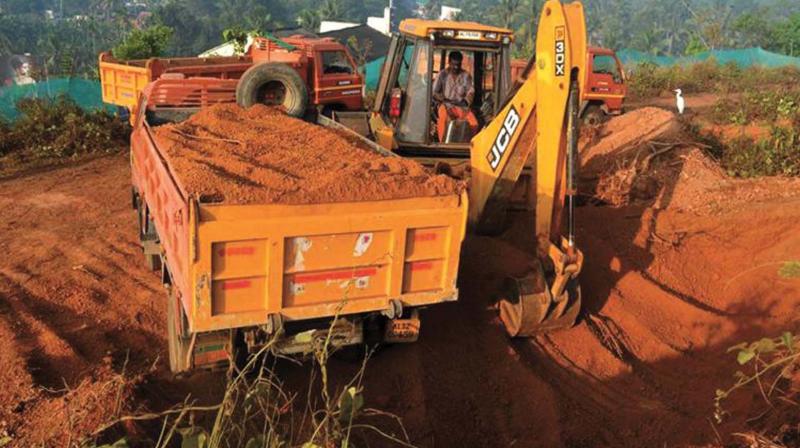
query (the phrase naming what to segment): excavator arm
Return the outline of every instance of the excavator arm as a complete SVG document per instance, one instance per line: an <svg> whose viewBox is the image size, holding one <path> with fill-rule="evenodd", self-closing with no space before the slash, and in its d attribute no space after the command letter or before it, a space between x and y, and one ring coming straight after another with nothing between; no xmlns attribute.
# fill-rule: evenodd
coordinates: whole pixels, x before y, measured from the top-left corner
<svg viewBox="0 0 800 448"><path fill-rule="evenodd" d="M583 7L579 2L563 5L559 0L549 0L544 4L538 26L535 55L524 80L508 98L505 105L491 122L471 140L470 225L480 232L496 227L504 215L513 188L530 157L534 156L533 173L534 178L536 223L535 234L538 242L539 260L525 277L507 279L500 302L500 315L510 336L528 336L539 332L573 325L580 309L580 290L576 281L583 262L582 254L575 246L573 204L577 163L578 113L582 77L586 61L587 42ZM566 211L568 222L566 236L561 235L561 220Z"/></svg>

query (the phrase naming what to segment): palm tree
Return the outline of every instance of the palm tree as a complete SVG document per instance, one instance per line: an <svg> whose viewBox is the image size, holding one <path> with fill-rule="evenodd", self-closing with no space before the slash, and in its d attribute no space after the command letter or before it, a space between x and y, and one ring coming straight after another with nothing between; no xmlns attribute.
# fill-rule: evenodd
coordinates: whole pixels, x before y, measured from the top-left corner
<svg viewBox="0 0 800 448"><path fill-rule="evenodd" d="M255 5L247 15L246 23L247 22L248 29L257 31L261 33L265 32L272 28L274 28L275 22L266 7L259 5Z"/></svg>
<svg viewBox="0 0 800 448"><path fill-rule="evenodd" d="M526 0L524 5L522 5L522 11L524 11L522 25L518 34L521 38L517 40L517 52L521 57L528 58L535 52L535 40L537 32L539 12L543 0Z"/></svg>
<svg viewBox="0 0 800 448"><path fill-rule="evenodd" d="M522 4L522 0L499 0L498 4L492 11L492 16L493 22L497 23L500 26L507 28L512 28L513 24Z"/></svg>
<svg viewBox="0 0 800 448"><path fill-rule="evenodd" d="M303 28L309 31L318 32L319 30L321 20L320 19L320 15L315 11L308 9L303 9L300 13L297 18L297 23Z"/></svg>
<svg viewBox="0 0 800 448"><path fill-rule="evenodd" d="M243 26L244 17L251 11L253 4L252 0L217 0L215 5L218 12L219 23L223 29Z"/></svg>
<svg viewBox="0 0 800 448"><path fill-rule="evenodd" d="M342 13L342 6L340 0L325 0L321 8L319 13L321 20L328 20L337 19L341 17Z"/></svg>
<svg viewBox="0 0 800 448"><path fill-rule="evenodd" d="M120 11L124 11L124 2L121 0L92 0L90 6L90 11L92 11L104 19L110 19L112 15L116 15L120 13Z"/></svg>

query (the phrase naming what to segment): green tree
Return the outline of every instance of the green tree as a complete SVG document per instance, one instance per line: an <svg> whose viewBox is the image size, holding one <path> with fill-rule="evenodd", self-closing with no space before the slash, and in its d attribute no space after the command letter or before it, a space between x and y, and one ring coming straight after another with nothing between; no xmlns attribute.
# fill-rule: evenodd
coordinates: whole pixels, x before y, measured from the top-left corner
<svg viewBox="0 0 800 448"><path fill-rule="evenodd" d="M491 9L490 16L490 20L497 25L506 28L512 28L520 12L522 5L522 0L498 0L497 5Z"/></svg>
<svg viewBox="0 0 800 448"><path fill-rule="evenodd" d="M163 55L173 34L173 30L163 25L154 25L144 29L135 29L118 45L113 50L114 57L121 60L140 59L161 56Z"/></svg>
<svg viewBox="0 0 800 448"><path fill-rule="evenodd" d="M694 56L698 54L703 52L708 51L708 49L700 38L696 36L692 36L689 41L683 53L688 56Z"/></svg>
<svg viewBox="0 0 800 448"><path fill-rule="evenodd" d="M521 25L518 29L515 56L525 59L529 59L535 52L535 43L538 24L538 20L541 8L543 4L543 0L525 0L521 8Z"/></svg>
<svg viewBox="0 0 800 448"><path fill-rule="evenodd" d="M342 18L342 4L341 0L324 0L320 9L319 14L321 20L336 20Z"/></svg>
<svg viewBox="0 0 800 448"><path fill-rule="evenodd" d="M763 8L759 8L740 14L734 21L732 27L737 44L746 47L756 47L769 48L772 44L772 24L768 18L768 10Z"/></svg>
<svg viewBox="0 0 800 448"><path fill-rule="evenodd" d="M221 26L209 19L210 16L203 14L204 9L202 5L197 5L191 0L171 0L155 9L151 23L163 25L175 30L167 51L168 55L196 55L220 43L220 38L222 30Z"/></svg>
<svg viewBox="0 0 800 448"><path fill-rule="evenodd" d="M774 36L775 48L780 52L792 56L796 56L800 55L800 13L796 13L791 15L788 19L776 25L774 29Z"/></svg>
<svg viewBox="0 0 800 448"><path fill-rule="evenodd" d="M321 20L318 12L314 10L309 9L305 9L300 12L297 18L297 23L303 28L309 31L316 32L319 30Z"/></svg>
<svg viewBox="0 0 800 448"><path fill-rule="evenodd" d="M423 14L424 18L431 19L437 19L440 17L442 4L442 0L429 0L427 4L424 7Z"/></svg>
<svg viewBox="0 0 800 448"><path fill-rule="evenodd" d="M89 11L94 15L106 20L113 18L124 17L127 15L124 2L123 0L91 0L89 7Z"/></svg>

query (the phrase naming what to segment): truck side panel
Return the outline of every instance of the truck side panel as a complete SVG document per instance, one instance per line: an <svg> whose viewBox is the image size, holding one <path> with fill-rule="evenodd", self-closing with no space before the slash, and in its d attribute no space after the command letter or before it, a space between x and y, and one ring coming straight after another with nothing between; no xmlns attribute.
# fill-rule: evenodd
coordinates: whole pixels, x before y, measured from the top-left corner
<svg viewBox="0 0 800 448"><path fill-rule="evenodd" d="M243 206L201 205L197 237L198 243L197 263L193 267L194 284L198 285L191 308L192 331L202 331L264 324L269 314L279 313L289 321L386 310L391 299L398 299L406 306L421 306L456 299L457 292L455 284L460 250L466 223L466 195L458 196L374 202L285 206Z"/></svg>
<svg viewBox="0 0 800 448"><path fill-rule="evenodd" d="M138 100L139 94L151 80L151 74L149 69L143 65L141 66L130 64L122 64L114 62L107 53L100 54L99 67L103 102L120 106L133 110Z"/></svg>
<svg viewBox="0 0 800 448"><path fill-rule="evenodd" d="M133 182L147 206L154 221L169 268L172 283L183 301L185 309L188 309L188 300L191 296L188 275L190 252L189 246L190 240L190 212L187 197L174 179L168 165L159 153L149 134L147 125L142 125L134 128L131 138L131 157Z"/></svg>
<svg viewBox="0 0 800 448"><path fill-rule="evenodd" d="M153 58L145 60L117 61L108 53L102 53L99 58L99 67L103 102L129 108L133 112L140 94L147 84L166 73L181 74L188 78L195 78L204 77L228 80L238 80L242 75L252 64L252 59L245 57L187 58L173 58L165 59Z"/></svg>

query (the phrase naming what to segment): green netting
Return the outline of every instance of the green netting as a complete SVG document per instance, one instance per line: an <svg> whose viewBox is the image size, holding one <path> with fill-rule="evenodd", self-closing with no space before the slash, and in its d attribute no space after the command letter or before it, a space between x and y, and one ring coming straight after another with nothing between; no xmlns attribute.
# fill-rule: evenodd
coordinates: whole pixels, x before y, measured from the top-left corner
<svg viewBox="0 0 800 448"><path fill-rule="evenodd" d="M14 120L18 115L16 105L19 100L25 98L55 98L63 94L75 101L83 110L104 109L115 112L116 108L103 104L100 85L98 81L74 78L56 78L34 84L6 86L0 87L0 117L7 120Z"/></svg>
<svg viewBox="0 0 800 448"><path fill-rule="evenodd" d="M383 64L385 60L385 57L380 57L360 67L362 74L364 74L367 90L376 90L379 80ZM408 46L404 51L404 58L406 61L410 61L414 48L413 46Z"/></svg>
<svg viewBox="0 0 800 448"><path fill-rule="evenodd" d="M794 65L800 68L800 58L788 56L770 52L758 47L743 49L717 50L703 52L694 56L673 57L665 56L655 56L635 50L625 49L616 53L624 65L629 66L644 62L649 62L660 66L687 65L707 60L711 58L722 64L733 63L743 68L751 67L756 65L771 68Z"/></svg>
<svg viewBox="0 0 800 448"><path fill-rule="evenodd" d="M386 57L380 57L362 66L362 72L365 78L365 82L368 90L376 90L379 81L381 69L384 61Z"/></svg>

